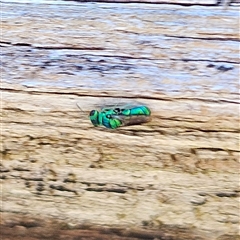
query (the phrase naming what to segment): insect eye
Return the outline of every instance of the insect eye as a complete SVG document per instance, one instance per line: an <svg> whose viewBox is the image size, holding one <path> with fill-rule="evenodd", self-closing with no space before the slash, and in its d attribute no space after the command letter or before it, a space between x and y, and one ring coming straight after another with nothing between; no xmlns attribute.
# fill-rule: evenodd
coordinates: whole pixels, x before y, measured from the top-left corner
<svg viewBox="0 0 240 240"><path fill-rule="evenodd" d="M96 110L92 110L89 115L90 116L94 116L95 115L97 111Z"/></svg>
<svg viewBox="0 0 240 240"><path fill-rule="evenodd" d="M119 113L121 110L120 108L115 108L115 111Z"/></svg>
<svg viewBox="0 0 240 240"><path fill-rule="evenodd" d="M108 114L107 113L106 118L110 118L109 119L112 117L110 116L112 115Z"/></svg>

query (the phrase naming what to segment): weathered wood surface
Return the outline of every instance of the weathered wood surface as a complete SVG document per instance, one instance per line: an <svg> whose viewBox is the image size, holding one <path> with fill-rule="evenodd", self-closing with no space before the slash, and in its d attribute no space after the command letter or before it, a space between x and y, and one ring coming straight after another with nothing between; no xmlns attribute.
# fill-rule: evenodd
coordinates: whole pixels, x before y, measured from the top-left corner
<svg viewBox="0 0 240 240"><path fill-rule="evenodd" d="M221 5L226 7L230 5L239 4L240 2L240 0L93 0L76 0L74 1L81 2L98 2L123 3L145 3L164 4L175 4L185 6L201 5L206 6L217 6ZM69 0L65 0L67 1Z"/></svg>
<svg viewBox="0 0 240 240"><path fill-rule="evenodd" d="M82 224L125 227L152 228L159 233L149 231L149 239L168 239L222 239L237 239L239 220L239 64L238 8L230 7L226 12L220 8L163 6L98 4L61 4L57 5L2 3L2 10L2 99L2 149L1 176L3 184L2 197L2 224L21 232L22 240L30 226L21 220L23 214L26 218L37 217L43 222L49 218L64 222L69 229ZM121 103L136 100L149 105L152 110L152 121L144 125L127 127L111 130L93 127L87 118L88 112L103 102L117 103L120 99ZM119 234L121 236L146 239L146 235ZM75 105L78 101L85 113L81 113ZM180 232L181 228L187 229L188 238ZM39 230L39 224L31 225ZM53 233L47 236L53 240Z"/></svg>

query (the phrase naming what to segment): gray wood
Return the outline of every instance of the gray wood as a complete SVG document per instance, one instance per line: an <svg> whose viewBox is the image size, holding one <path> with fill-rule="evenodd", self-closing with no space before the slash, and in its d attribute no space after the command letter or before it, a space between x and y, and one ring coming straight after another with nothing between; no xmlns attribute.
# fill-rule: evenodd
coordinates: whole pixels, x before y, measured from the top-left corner
<svg viewBox="0 0 240 240"><path fill-rule="evenodd" d="M1 81L2 101L2 159L1 166L3 187L2 200L3 223L8 223L23 215L30 218L34 216L44 220L50 218L65 222L70 228L85 223L97 225L162 229L169 226L188 229L191 236L198 236L202 239L216 239L221 236L238 234L239 218L239 41L238 8L231 6L226 11L219 7L128 4L101 4L68 2L64 4L30 4L2 3L2 69ZM89 111L105 104L131 103L135 101L148 105L152 111L152 119L149 123L112 130L92 126L88 118ZM172 237L178 239L176 231L172 231ZM77 108L76 103L80 104L83 113Z"/></svg>

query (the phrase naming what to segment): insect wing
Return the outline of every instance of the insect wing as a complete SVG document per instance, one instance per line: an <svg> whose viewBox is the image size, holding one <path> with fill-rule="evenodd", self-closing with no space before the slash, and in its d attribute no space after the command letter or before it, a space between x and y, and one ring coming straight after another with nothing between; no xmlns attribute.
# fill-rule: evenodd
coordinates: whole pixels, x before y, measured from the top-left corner
<svg viewBox="0 0 240 240"><path fill-rule="evenodd" d="M122 115L112 115L113 120L114 119L117 119L121 121L122 123L121 127L122 126L136 125L146 123L150 121L151 120L150 116L140 115L134 115L130 116Z"/></svg>

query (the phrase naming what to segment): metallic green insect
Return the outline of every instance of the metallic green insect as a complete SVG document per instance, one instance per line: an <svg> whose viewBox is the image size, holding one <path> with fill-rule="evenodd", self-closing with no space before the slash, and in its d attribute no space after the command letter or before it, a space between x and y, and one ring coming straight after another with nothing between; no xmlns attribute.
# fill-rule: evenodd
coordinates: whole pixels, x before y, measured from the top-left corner
<svg viewBox="0 0 240 240"><path fill-rule="evenodd" d="M132 125L137 124L141 124L149 121L151 113L150 109L146 106L134 106L136 107L122 108L114 108L110 109L106 108L102 109L100 112L96 110L92 110L89 115L89 117L91 121L94 126L105 126L106 128L115 129L122 126Z"/></svg>

